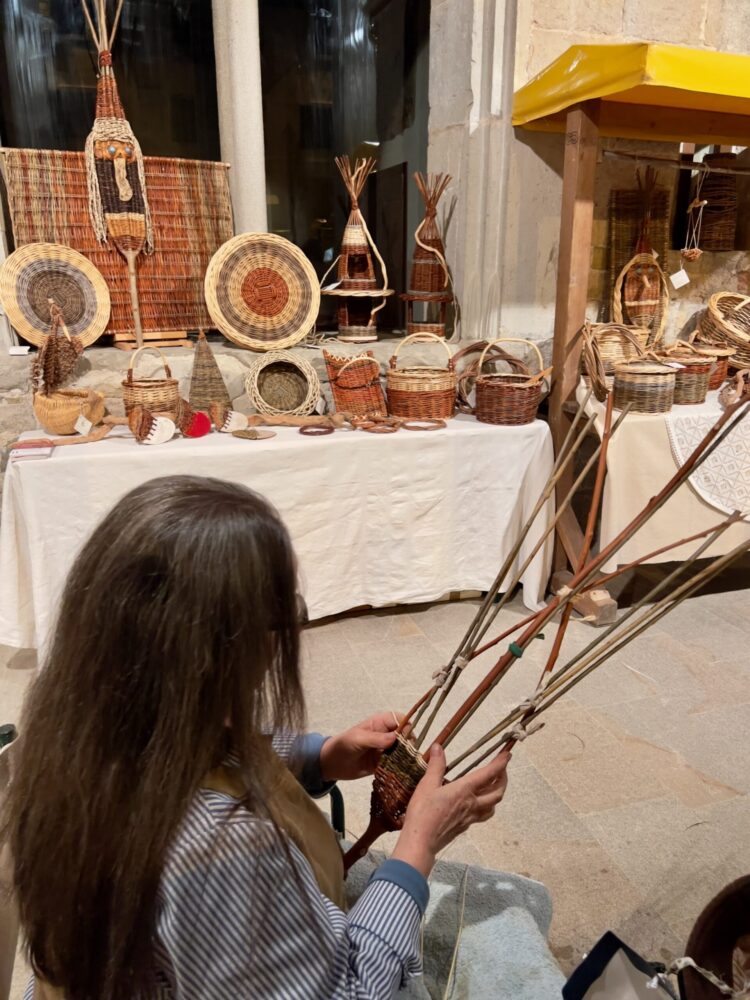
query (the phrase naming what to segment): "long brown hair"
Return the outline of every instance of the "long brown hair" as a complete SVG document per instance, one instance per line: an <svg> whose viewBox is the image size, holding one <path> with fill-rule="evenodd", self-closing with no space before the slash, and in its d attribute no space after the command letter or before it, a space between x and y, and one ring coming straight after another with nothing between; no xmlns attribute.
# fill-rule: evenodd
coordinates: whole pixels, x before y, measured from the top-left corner
<svg viewBox="0 0 750 1000"><path fill-rule="evenodd" d="M302 719L295 562L289 538L279 517L262 498L240 486L212 479L179 476L154 479L123 497L85 544L69 575L51 645L25 706L17 774L10 790L5 830L14 860L15 889L31 960L36 973L63 991L68 1000L126 1000L149 988L160 878L169 845L202 778L227 752L227 719L252 807L263 811L265 766L268 756L264 730L300 726Z"/></svg>

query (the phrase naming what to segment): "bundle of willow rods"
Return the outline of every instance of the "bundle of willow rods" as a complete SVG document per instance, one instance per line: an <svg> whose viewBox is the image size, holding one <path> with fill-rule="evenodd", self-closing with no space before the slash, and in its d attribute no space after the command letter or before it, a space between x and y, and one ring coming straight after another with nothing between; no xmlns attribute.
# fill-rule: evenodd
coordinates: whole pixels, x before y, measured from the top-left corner
<svg viewBox="0 0 750 1000"><path fill-rule="evenodd" d="M509 747L542 726L536 719L577 683L729 565L750 546L745 542L695 572L677 586L678 575L695 569L695 562L730 526L748 515L734 512L712 528L687 538L678 539L602 577L599 570L657 512L750 411L748 396L728 406L682 466L621 532L594 556L589 555L603 490L608 443L627 414L625 409L613 424L610 394L601 442L559 507L556 515L541 533L519 570L510 572L532 528L593 422L593 416L581 424L591 392L580 403L542 494L449 663L433 675L433 684L404 717L394 749L384 754L376 772L369 827L344 858L347 870L383 832L398 829L412 793L424 771L425 759L419 752L428 739L446 748L550 620L561 612L556 636L535 691L467 749L448 763L448 774L461 777L492 754ZM549 599L545 606L490 641L481 644L500 610L508 601L527 566L550 535L590 468L598 461L597 472L582 548L570 583ZM700 544L685 563L659 583L606 630L599 632L589 645L555 670L572 610L572 598L670 549L699 540ZM514 633L519 634L435 736L431 734L436 717L468 663ZM458 776L453 774L460 763L465 765ZM408 745L403 731L410 726Z"/></svg>

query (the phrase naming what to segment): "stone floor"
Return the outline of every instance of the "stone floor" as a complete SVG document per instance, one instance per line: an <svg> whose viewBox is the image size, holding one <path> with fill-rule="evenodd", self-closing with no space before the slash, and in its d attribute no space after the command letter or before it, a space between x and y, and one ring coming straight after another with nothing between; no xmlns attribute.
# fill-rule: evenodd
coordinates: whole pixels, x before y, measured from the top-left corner
<svg viewBox="0 0 750 1000"><path fill-rule="evenodd" d="M721 887L750 867L750 597L742 590L693 598L580 685L548 714L546 727L514 751L507 796L493 820L470 830L446 852L445 856L529 875L544 882L552 893L555 912L550 945L567 972L609 927L648 957L659 960L682 954L688 933L700 910ZM310 728L334 732L380 709L404 710L426 689L431 673L446 660L473 615L476 603L468 601L348 616L313 627L306 634L305 678ZM520 661L456 742L456 749L490 727L503 708L531 693L551 635ZM17 720L25 688L36 665L33 654L0 649L0 700L2 721ZM369 781L344 786L348 828L354 837L365 828L368 813ZM566 641L572 650L590 641L594 633L586 624L572 623ZM501 624L521 618L525 612L517 599L501 614ZM471 664L476 677L490 659ZM469 674L461 682L461 692L468 692Z"/></svg>

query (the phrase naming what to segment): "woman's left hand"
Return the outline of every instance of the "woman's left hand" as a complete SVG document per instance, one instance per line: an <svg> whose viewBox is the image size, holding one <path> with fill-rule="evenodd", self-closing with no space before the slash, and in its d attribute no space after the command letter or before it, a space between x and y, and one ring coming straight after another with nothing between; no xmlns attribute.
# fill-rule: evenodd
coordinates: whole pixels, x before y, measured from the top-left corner
<svg viewBox="0 0 750 1000"><path fill-rule="evenodd" d="M383 712L369 718L338 735L328 738L321 748L320 759L321 774L324 781L351 780L371 775L374 771L384 750L388 749L395 742L397 729L403 717L393 712Z"/></svg>

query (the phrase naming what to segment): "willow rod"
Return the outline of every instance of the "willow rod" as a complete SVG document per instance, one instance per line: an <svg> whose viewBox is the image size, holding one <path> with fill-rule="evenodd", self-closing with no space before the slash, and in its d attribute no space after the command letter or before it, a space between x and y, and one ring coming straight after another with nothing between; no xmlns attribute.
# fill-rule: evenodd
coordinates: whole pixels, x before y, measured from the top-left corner
<svg viewBox="0 0 750 1000"><path fill-rule="evenodd" d="M691 474L741 421L750 407L743 399L727 408L685 461L656 496L652 497L642 511L570 581L564 597L554 595L534 622L524 631L515 645L523 650L564 602L569 600L584 588L589 578L643 526L657 510L661 508ZM497 680L517 657L510 647L474 691L457 710L438 735L437 742L445 748L454 729L461 721L467 712L472 711L484 698Z"/></svg>
<svg viewBox="0 0 750 1000"><path fill-rule="evenodd" d="M716 559L704 570L696 574L672 595L668 596L648 610L627 631L624 635L619 637L602 652L579 665L578 669L569 675L567 666L559 672L558 679L552 682L545 691L545 700L536 706L525 724L534 720L595 669L648 628L662 618L698 589L713 578L740 555L748 550L748 543L742 542L729 553ZM492 733L506 730L501 739L487 749L452 780L457 780L489 757L515 740L514 734L506 731L508 726L520 721L527 710L523 704L514 709ZM449 764L448 772L467 756L468 752Z"/></svg>
<svg viewBox="0 0 750 1000"><path fill-rule="evenodd" d="M573 657L562 669L568 670L607 640L612 633L621 628L632 616L666 588L683 572L686 566L692 565L715 540L734 522L739 519L739 515L733 514L714 528L711 537L695 550L687 561L675 569L662 580L657 582L639 601L630 608L616 621ZM454 762L453 766L482 747L487 740L492 738L507 727L507 721L503 720L476 741L474 745L463 754ZM542 690L546 671L541 676L537 691Z"/></svg>
<svg viewBox="0 0 750 1000"><path fill-rule="evenodd" d="M448 675L446 682L442 687L441 697L427 724L428 728L454 685L459 673L455 663L462 656L469 658L467 654L484 617L496 598L504 579L508 574L534 522L552 495L557 484L575 454L578 447L590 430L595 419L593 414L587 421L584 427L573 440L573 434L584 412L591 395L591 388L579 404L544 488L533 509L483 600L465 634L445 668ZM417 711L413 726L417 725L430 704L440 685L435 685L434 689L406 714L409 719L412 712Z"/></svg>

